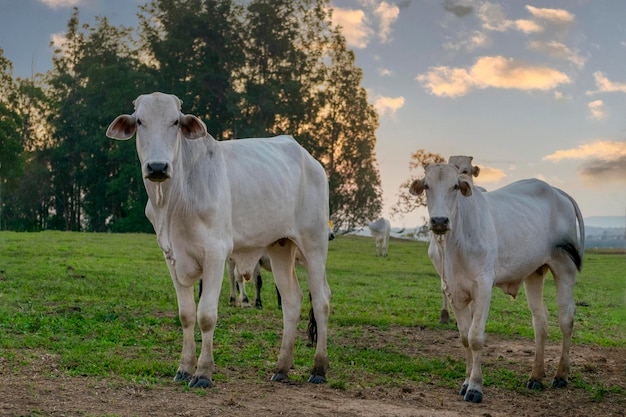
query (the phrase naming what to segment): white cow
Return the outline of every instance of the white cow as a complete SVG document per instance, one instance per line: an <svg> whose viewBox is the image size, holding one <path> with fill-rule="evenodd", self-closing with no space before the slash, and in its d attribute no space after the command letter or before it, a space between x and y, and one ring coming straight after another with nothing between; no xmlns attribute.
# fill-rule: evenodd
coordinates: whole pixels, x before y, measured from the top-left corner
<svg viewBox="0 0 626 417"><path fill-rule="evenodd" d="M473 156L454 155L456 156L449 156L448 163L456 166L461 174L465 174L469 176L470 180L473 184L473 177L478 177L480 170L479 166L473 165L472 166ZM440 324L448 324L450 320L447 296L443 292L442 297L442 308L440 312ZM484 192L487 190L482 187L474 185L474 188Z"/></svg>
<svg viewBox="0 0 626 417"><path fill-rule="evenodd" d="M547 334L547 313L542 294L545 275L549 269L555 280L559 311L559 322L563 337L560 361L552 385L556 387L566 387L569 370L569 353L575 308L573 292L577 269L581 269L584 246L584 227L581 213L575 201L565 193L541 181L535 179L519 181L492 192L477 192L468 176L463 174L452 164L431 164L426 169L424 178L414 181L410 186L410 192L415 195L426 192L431 234L429 255L442 280L442 285L455 313L462 343L466 350L466 377L460 392L466 401L477 402L482 401L482 386L481 355L484 342L484 333L494 285L515 298L522 283L524 283L535 334L536 352L532 372L526 387L533 389L541 389L544 372L544 350ZM577 221L580 241L577 237Z"/></svg>
<svg viewBox="0 0 626 417"><path fill-rule="evenodd" d="M111 138L126 140L137 134L136 145L148 198L146 214L153 225L176 291L183 334L182 354L175 380L190 380L189 387L211 387L214 369L213 338L226 259L231 258L243 274L250 274L263 254L268 253L271 258L274 277L283 299L283 338L272 381L289 381L288 372L293 363L294 346L303 295L294 271L296 249L300 251L307 270L308 284L312 299L312 309L318 325L314 365L308 382L324 383L328 366L327 339L330 293L325 270L328 245L328 181L323 167L290 136L218 142L208 134L204 123L195 116L181 114L181 101L174 95L153 93L139 96L134 102L135 112L131 115L119 115L109 126L106 133ZM202 350L197 360L194 333L196 317L202 334ZM204 288L196 309L194 298L194 283L202 278Z"/></svg>
<svg viewBox="0 0 626 417"><path fill-rule="evenodd" d="M388 247L389 239L391 228L389 220L384 218L380 218L377 220L368 224L368 226L374 238L376 247L376 256L381 256L386 257L388 254Z"/></svg>

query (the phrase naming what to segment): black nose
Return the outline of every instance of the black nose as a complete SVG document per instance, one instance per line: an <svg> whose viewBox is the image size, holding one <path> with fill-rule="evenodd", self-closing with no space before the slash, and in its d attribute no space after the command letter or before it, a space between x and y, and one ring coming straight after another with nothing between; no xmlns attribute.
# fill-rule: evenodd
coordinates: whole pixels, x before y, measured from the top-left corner
<svg viewBox="0 0 626 417"><path fill-rule="evenodd" d="M147 164L147 178L153 181L162 181L168 178L168 171L169 167L168 163L164 162L153 162Z"/></svg>
<svg viewBox="0 0 626 417"><path fill-rule="evenodd" d="M433 232L437 234L441 234L446 233L449 229L449 219L446 217L434 217L430 219L430 228Z"/></svg>

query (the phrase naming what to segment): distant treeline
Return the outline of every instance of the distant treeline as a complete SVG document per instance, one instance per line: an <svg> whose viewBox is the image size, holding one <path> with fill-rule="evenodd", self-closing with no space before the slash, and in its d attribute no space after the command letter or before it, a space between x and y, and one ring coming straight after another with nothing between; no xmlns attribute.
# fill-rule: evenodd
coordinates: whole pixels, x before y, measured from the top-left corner
<svg viewBox="0 0 626 417"><path fill-rule="evenodd" d="M12 65L0 48L0 229L30 231L48 229L103 232L152 231L143 213L146 199L134 146L107 139L104 134L109 123L120 113L133 113L132 102L139 94L161 91L174 94L183 100L183 113L192 113L204 120L210 133L218 140L291 134L323 164L329 177L331 218L337 228L350 229L378 216L382 207L381 181L374 151L378 116L361 84L362 73L338 28L332 28L329 0L153 0L138 9L139 23L137 28L111 26L105 16L97 18L94 25L80 24L78 7L71 14L62 46L54 53L52 70L31 79L13 78Z"/></svg>

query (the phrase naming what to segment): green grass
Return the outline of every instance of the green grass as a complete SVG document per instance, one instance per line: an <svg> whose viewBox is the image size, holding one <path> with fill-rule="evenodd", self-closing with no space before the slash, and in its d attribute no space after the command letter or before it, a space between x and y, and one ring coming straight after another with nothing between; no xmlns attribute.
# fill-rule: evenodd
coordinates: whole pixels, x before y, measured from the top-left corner
<svg viewBox="0 0 626 417"><path fill-rule="evenodd" d="M170 383L177 366L182 340L174 290L154 234L94 234L59 232L25 233L0 232L0 353L15 371L29 362L29 357L43 352L57 355L66 374L100 377L116 376L142 384ZM425 382L454 387L463 379L465 365L462 357L421 355L420 330L452 331L453 325L438 325L441 297L439 279L426 254L427 244L421 242L392 240L387 258L377 258L371 238L339 236L330 243L327 273L333 294L331 310L329 352L331 363L329 383L338 390L358 386L417 384ZM243 376L264 380L268 378L278 354L282 329L282 314L276 307L276 297L270 274L265 273L264 310L241 310L228 306L228 282L224 280L215 335L216 381ZM626 258L623 254L589 251L575 290L577 310L573 343L626 348L625 274ZM523 290L514 301L496 288L487 327L487 334L527 338L529 349L533 348L531 319ZM296 345L294 378L306 379L314 355L304 336L309 305L305 298L300 326L302 331ZM530 369L530 359L524 373L508 370L506 365L485 369L486 383L508 389L522 386ZM544 293L550 315L550 341L559 341L554 283L549 275ZM594 385L581 380L578 384L596 396L620 388ZM299 268L300 282L306 294L305 271Z"/></svg>

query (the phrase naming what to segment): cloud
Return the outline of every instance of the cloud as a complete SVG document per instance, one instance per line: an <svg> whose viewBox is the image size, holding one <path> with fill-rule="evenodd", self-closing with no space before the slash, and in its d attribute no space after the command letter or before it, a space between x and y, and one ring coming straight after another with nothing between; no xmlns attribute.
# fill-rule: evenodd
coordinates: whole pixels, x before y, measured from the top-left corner
<svg viewBox="0 0 626 417"><path fill-rule="evenodd" d="M506 173L502 169L484 166L479 166L480 168L479 178L477 181L484 183L497 182L501 180L506 177Z"/></svg>
<svg viewBox="0 0 626 417"><path fill-rule="evenodd" d="M393 75L393 71L387 68L379 68L378 71L380 76L387 77L387 76L391 76Z"/></svg>
<svg viewBox="0 0 626 417"><path fill-rule="evenodd" d="M591 143L584 144L572 149L559 150L542 158L544 160L556 162L566 159L585 160L580 168L581 176L586 180L593 183L604 182L611 182L626 183L626 141L619 141L597 140Z"/></svg>
<svg viewBox="0 0 626 417"><path fill-rule="evenodd" d="M604 104L602 100L595 100L587 104L591 114L590 116L592 120L601 120L605 119L609 116L608 115L605 110Z"/></svg>
<svg viewBox="0 0 626 417"><path fill-rule="evenodd" d="M581 159L594 158L608 160L626 157L626 141L616 142L617 141L597 140L591 143L581 145L576 148L563 150L559 150L541 159L556 162L566 159Z"/></svg>
<svg viewBox="0 0 626 417"><path fill-rule="evenodd" d="M392 98L394 97L377 96L375 100L374 106L380 116L391 115L395 114L396 111L404 106L405 100L403 96Z"/></svg>
<svg viewBox="0 0 626 417"><path fill-rule="evenodd" d="M444 0L443 5L444 9L449 12L453 14L457 17L463 17L468 15L472 13L473 9L473 5L459 0Z"/></svg>
<svg viewBox="0 0 626 417"><path fill-rule="evenodd" d="M535 6L526 5L526 8L535 18L553 23L553 24L567 26L573 23L575 19L575 15L567 11L562 9L541 8L533 7Z"/></svg>
<svg viewBox="0 0 626 417"><path fill-rule="evenodd" d="M455 42L456 43L450 42L444 44L444 48L446 49L458 51L463 50L470 52L481 47L486 46L489 40L485 33L476 30L468 33L466 32L462 32L458 34L459 41Z"/></svg>
<svg viewBox="0 0 626 417"><path fill-rule="evenodd" d="M528 47L531 50L537 51L554 58L566 60L574 64L577 68L581 69L584 67L586 60L568 48L567 46L560 42L556 41L543 41L536 40L529 42Z"/></svg>
<svg viewBox="0 0 626 417"><path fill-rule="evenodd" d="M400 10L398 6L389 3L383 0L374 11L379 20L379 37L382 43L388 42L391 38L391 26L395 21L398 18Z"/></svg>
<svg viewBox="0 0 626 417"><path fill-rule="evenodd" d="M621 92L626 93L626 83L617 83L610 81L602 72L598 71L593 74L596 83L597 91L588 91L587 94L591 94L603 92Z"/></svg>
<svg viewBox="0 0 626 417"><path fill-rule="evenodd" d="M348 46L361 49L366 47L369 41L372 31L367 25L368 22L364 10L352 10L335 7L332 16L333 26L341 26L343 36L345 37Z"/></svg>
<svg viewBox="0 0 626 417"><path fill-rule="evenodd" d="M70 7L77 6L80 2L82 0L39 0L40 2L49 7L54 9L66 7Z"/></svg>
<svg viewBox="0 0 626 417"><path fill-rule="evenodd" d="M469 70L462 68L453 68L441 66L431 68L427 73L418 75L416 79L434 95L440 96L457 97L463 96L470 92L472 88L494 88L528 90L550 90L561 84L572 82L567 75L550 67L531 65L521 61L500 56L494 57L480 57Z"/></svg>

